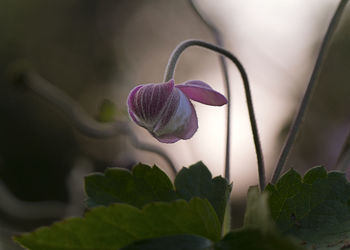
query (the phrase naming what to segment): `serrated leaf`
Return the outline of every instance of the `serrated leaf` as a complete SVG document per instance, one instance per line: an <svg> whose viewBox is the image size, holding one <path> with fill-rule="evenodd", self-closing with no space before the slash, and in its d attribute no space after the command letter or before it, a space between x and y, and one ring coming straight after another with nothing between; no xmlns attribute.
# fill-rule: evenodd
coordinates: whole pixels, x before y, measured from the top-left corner
<svg viewBox="0 0 350 250"><path fill-rule="evenodd" d="M340 249L345 246L350 240L350 208L349 204L350 196L350 185L347 181L344 174L339 172L331 172L327 174L326 170L322 167L315 167L306 173L303 178L293 170L288 171L275 185L268 185L266 189L270 194L270 199L269 203L272 216L281 230L286 233L290 233L301 239L307 246L311 246L318 249Z"/></svg>
<svg viewBox="0 0 350 250"><path fill-rule="evenodd" d="M195 198L188 202L181 200L167 203L161 202L150 203L141 210L133 206L125 204L115 204L108 207L98 207L93 209L86 214L84 218L74 218L56 223L50 227L43 227L31 233L25 234L15 237L15 240L29 249L38 250L61 250L118 249L140 240L151 238L182 234L189 234L198 235L216 241L220 239L220 225L214 210L206 199Z"/></svg>
<svg viewBox="0 0 350 250"><path fill-rule="evenodd" d="M92 207L100 205L107 205L115 203L125 203L136 206L140 208L146 204L155 201L170 201L178 199L184 199L188 201L194 197L206 198L210 202L217 214L221 224L223 224L224 217L228 199L231 191L231 187L224 178L220 177L213 178L209 170L201 161L187 168L183 168L176 177L175 181L176 191L174 188L168 176L156 166L150 167L146 165L139 164L133 168L132 172L118 168L107 169L104 174L95 173L90 175L85 178L85 189L88 197L87 202L88 207ZM226 215L226 222L231 219Z"/></svg>
<svg viewBox="0 0 350 250"><path fill-rule="evenodd" d="M295 241L287 237L281 235L271 217L269 205L269 194L265 192L261 193L258 186L253 186L248 189L246 212L245 212L243 229L235 232L231 233L222 240L226 245L232 247L227 249L277 249L304 249L295 242Z"/></svg>
<svg viewBox="0 0 350 250"><path fill-rule="evenodd" d="M126 203L140 208L146 204L155 201L169 201L174 200L178 197L175 193L173 185L167 175L156 166L150 167L143 164L138 164L133 168L131 172L127 170L119 168L110 168L106 170L104 174L95 173L85 177L85 190L88 196L87 201L88 208L100 205L109 205L113 203Z"/></svg>
<svg viewBox="0 0 350 250"><path fill-rule="evenodd" d="M170 250L209 250L213 249L214 243L208 239L203 237L192 235L177 235L173 236L169 236L158 238L148 239L136 242L120 250L165 250L163 249Z"/></svg>
<svg viewBox="0 0 350 250"><path fill-rule="evenodd" d="M260 193L258 186L253 186L249 188L247 198L247 204L244 219L244 228L248 228L259 229L263 232L275 232L276 228L271 216L268 201L268 193Z"/></svg>
<svg viewBox="0 0 350 250"><path fill-rule="evenodd" d="M212 175L206 166L201 162L199 162L187 168L183 168L177 175L174 182L176 190L178 196L186 200L189 200L193 197L199 197L208 199L210 203L211 203L217 214L220 222L223 223L225 212L232 187L228 184L227 180L219 176L212 179Z"/></svg>
<svg viewBox="0 0 350 250"><path fill-rule="evenodd" d="M304 249L304 248L295 243L291 238L283 237L273 233L265 233L257 229L247 229L243 230L232 232L227 235L219 242L215 243L215 250L253 250L257 249L262 250L300 250Z"/></svg>

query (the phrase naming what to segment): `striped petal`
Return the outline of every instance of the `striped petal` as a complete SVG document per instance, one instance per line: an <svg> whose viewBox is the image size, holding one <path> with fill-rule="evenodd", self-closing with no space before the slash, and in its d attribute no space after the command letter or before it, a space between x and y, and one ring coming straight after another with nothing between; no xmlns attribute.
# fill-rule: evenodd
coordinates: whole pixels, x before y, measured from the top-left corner
<svg viewBox="0 0 350 250"><path fill-rule="evenodd" d="M145 84L137 86L131 91L128 97L128 111L131 118L139 125L149 130L154 128L153 127L157 124L164 109L166 108L169 98L174 90L174 81L172 80L168 82L161 84ZM168 110L167 114L170 115L170 110ZM175 112L175 109L172 110ZM170 119L170 117L167 118Z"/></svg>
<svg viewBox="0 0 350 250"><path fill-rule="evenodd" d="M178 105L176 111L171 118L164 126L160 126L151 133L155 138L161 142L166 143L173 143L181 139L190 139L198 129L198 122L196 113L194 108L192 104L189 100L181 91L178 90L176 91L179 96L179 100Z"/></svg>
<svg viewBox="0 0 350 250"><path fill-rule="evenodd" d="M168 82L157 84L146 84L137 86L131 90L127 100L129 114L132 120L137 124L145 128L159 141L165 143L173 143L181 139L185 140L191 138L198 129L198 122L196 113L190 99L209 105L220 106L227 103L227 99L222 95L214 90L206 83L199 81L189 81L175 86L173 79Z"/></svg>
<svg viewBox="0 0 350 250"><path fill-rule="evenodd" d="M214 90L207 84L201 81L197 80L193 80L180 84L176 85L175 87L179 89L189 98L193 100L207 105L216 106L221 106L225 104L228 102L225 96Z"/></svg>

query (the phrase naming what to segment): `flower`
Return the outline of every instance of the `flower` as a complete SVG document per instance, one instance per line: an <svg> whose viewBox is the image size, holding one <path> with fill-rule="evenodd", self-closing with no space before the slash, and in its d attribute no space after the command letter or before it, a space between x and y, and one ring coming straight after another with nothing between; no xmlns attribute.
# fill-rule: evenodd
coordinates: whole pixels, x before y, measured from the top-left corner
<svg viewBox="0 0 350 250"><path fill-rule="evenodd" d="M216 106L221 106L227 103L226 97L214 90L207 84L201 81L195 80L188 81L181 84L175 85L173 80L167 81L169 82L154 84L155 83L139 85L132 89L127 100L129 114L132 120L137 124L146 129L159 141L165 143L173 143L181 139L190 139L198 129L198 122L196 113L190 99L207 105Z"/></svg>

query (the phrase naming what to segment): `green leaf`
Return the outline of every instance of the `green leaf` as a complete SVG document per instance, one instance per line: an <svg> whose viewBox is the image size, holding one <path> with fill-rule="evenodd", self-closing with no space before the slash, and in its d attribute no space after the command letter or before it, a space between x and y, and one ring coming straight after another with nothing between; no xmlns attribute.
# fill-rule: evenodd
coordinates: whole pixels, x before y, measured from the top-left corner
<svg viewBox="0 0 350 250"><path fill-rule="evenodd" d="M85 177L85 190L88 196L87 201L88 208L100 205L109 205L113 203L126 203L140 208L146 204L155 201L169 201L174 200L178 197L175 193L173 185L167 175L156 166L151 167L142 164L138 164L133 168L132 172L119 168L110 168L106 170L104 174L95 173Z"/></svg>
<svg viewBox="0 0 350 250"><path fill-rule="evenodd" d="M257 249L262 250L300 250L304 248L295 243L291 238L283 237L273 233L265 233L260 230L256 229L244 229L246 230L241 230L230 233L224 237L222 241L218 242L215 246L215 250L253 250Z"/></svg>
<svg viewBox="0 0 350 250"><path fill-rule="evenodd" d="M278 249L304 249L297 244L294 240L281 235L279 231L278 231L270 213L269 202L269 194L265 192L261 193L259 190L258 186L253 186L248 189L246 212L245 212L243 229L231 233L224 238L222 244L227 247L218 249L267 249L271 250Z"/></svg>
<svg viewBox="0 0 350 250"><path fill-rule="evenodd" d="M175 235L180 234L189 234L202 236L217 242L220 238L220 225L214 210L206 199L195 198L188 202L181 200L167 203L161 202L156 202L148 204L141 210L135 207L125 204L115 204L108 207L97 207L86 213L85 218L74 218L56 223L50 227L43 227L34 232L15 237L15 240L28 249L43 250L61 250L118 249L140 240L151 238Z"/></svg>
<svg viewBox="0 0 350 250"><path fill-rule="evenodd" d="M199 197L208 199L217 213L220 223L222 224L224 220L225 212L232 187L232 186L228 184L227 180L219 176L212 179L212 175L206 166L201 162L199 162L187 168L183 168L177 175L175 179L175 186L178 196L186 200L189 200L193 197Z"/></svg>
<svg viewBox="0 0 350 250"><path fill-rule="evenodd" d="M136 242L126 247L120 250L162 250L166 249L167 250L208 250L213 249L213 242L203 237L192 235L176 235L174 236L168 236L160 238L156 238L148 239Z"/></svg>
<svg viewBox="0 0 350 250"><path fill-rule="evenodd" d="M271 217L270 212L268 201L268 193L260 193L258 186L253 186L248 189L247 203L244 220L244 228L257 228L264 232L275 232L276 228L275 229L275 224Z"/></svg>
<svg viewBox="0 0 350 250"><path fill-rule="evenodd" d="M132 172L123 169L115 168L107 169L104 174L95 173L90 175L85 178L85 189L88 197L87 202L88 207L94 207L100 205L109 205L115 203L126 203L141 208L146 204L155 201L170 201L178 199L184 199L188 201L195 197L206 198L210 202L217 214L222 226L228 201L231 190L231 187L224 178L220 177L213 178L209 170L201 161L187 168L183 168L176 177L175 181L176 191L174 188L168 176L156 166L150 167L146 165L139 164L133 168ZM229 216L225 217L226 222L230 220Z"/></svg>
<svg viewBox="0 0 350 250"><path fill-rule="evenodd" d="M274 186L270 184L265 188L270 194L269 204L271 209L271 214L277 225L284 233L291 233L299 238L308 246L323 249L340 249L346 246L350 239L350 185L347 181L344 174L339 172L331 172L327 174L326 170L322 167L315 167L306 173L303 178L293 170L288 171Z"/></svg>

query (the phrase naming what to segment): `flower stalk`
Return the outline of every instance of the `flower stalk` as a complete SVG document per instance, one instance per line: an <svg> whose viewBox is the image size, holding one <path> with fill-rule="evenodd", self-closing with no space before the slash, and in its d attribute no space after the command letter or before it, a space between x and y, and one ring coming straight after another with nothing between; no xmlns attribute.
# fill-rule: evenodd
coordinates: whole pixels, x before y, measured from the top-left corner
<svg viewBox="0 0 350 250"><path fill-rule="evenodd" d="M305 113L307 107L310 101L311 95L315 86L316 80L319 75L322 63L323 60L330 41L336 29L342 14L348 1L349 0L341 0L331 20L324 38L322 42L316 62L306 90L299 109L288 135L285 143L283 147L272 177L271 182L276 183L282 171L288 156L294 144L297 135L300 129Z"/></svg>
<svg viewBox="0 0 350 250"><path fill-rule="evenodd" d="M226 96L229 101L227 104L226 115L227 119L226 120L226 139L225 160L225 165L224 176L230 183L230 155L231 133L231 107L232 99L231 95L229 78L227 64L224 56L219 54L219 62L221 67L224 80L224 84ZM202 21L208 28L212 34L215 40L216 45L220 47L224 47L222 38L221 33L217 27L204 16L201 14L193 0L188 0L191 6L194 11Z"/></svg>
<svg viewBox="0 0 350 250"><path fill-rule="evenodd" d="M243 66L240 62L233 54L226 50L213 44L209 43L199 40L186 40L181 43L176 47L171 55L167 65L164 77L164 82L166 82L173 78L177 62L180 56L185 49L189 47L196 46L208 49L218 53L228 58L235 64L241 75L243 82L246 98L248 110L254 142L258 165L259 181L260 191L264 190L265 184L265 172L263 156L259 135L258 130L252 99L248 77L245 70Z"/></svg>

